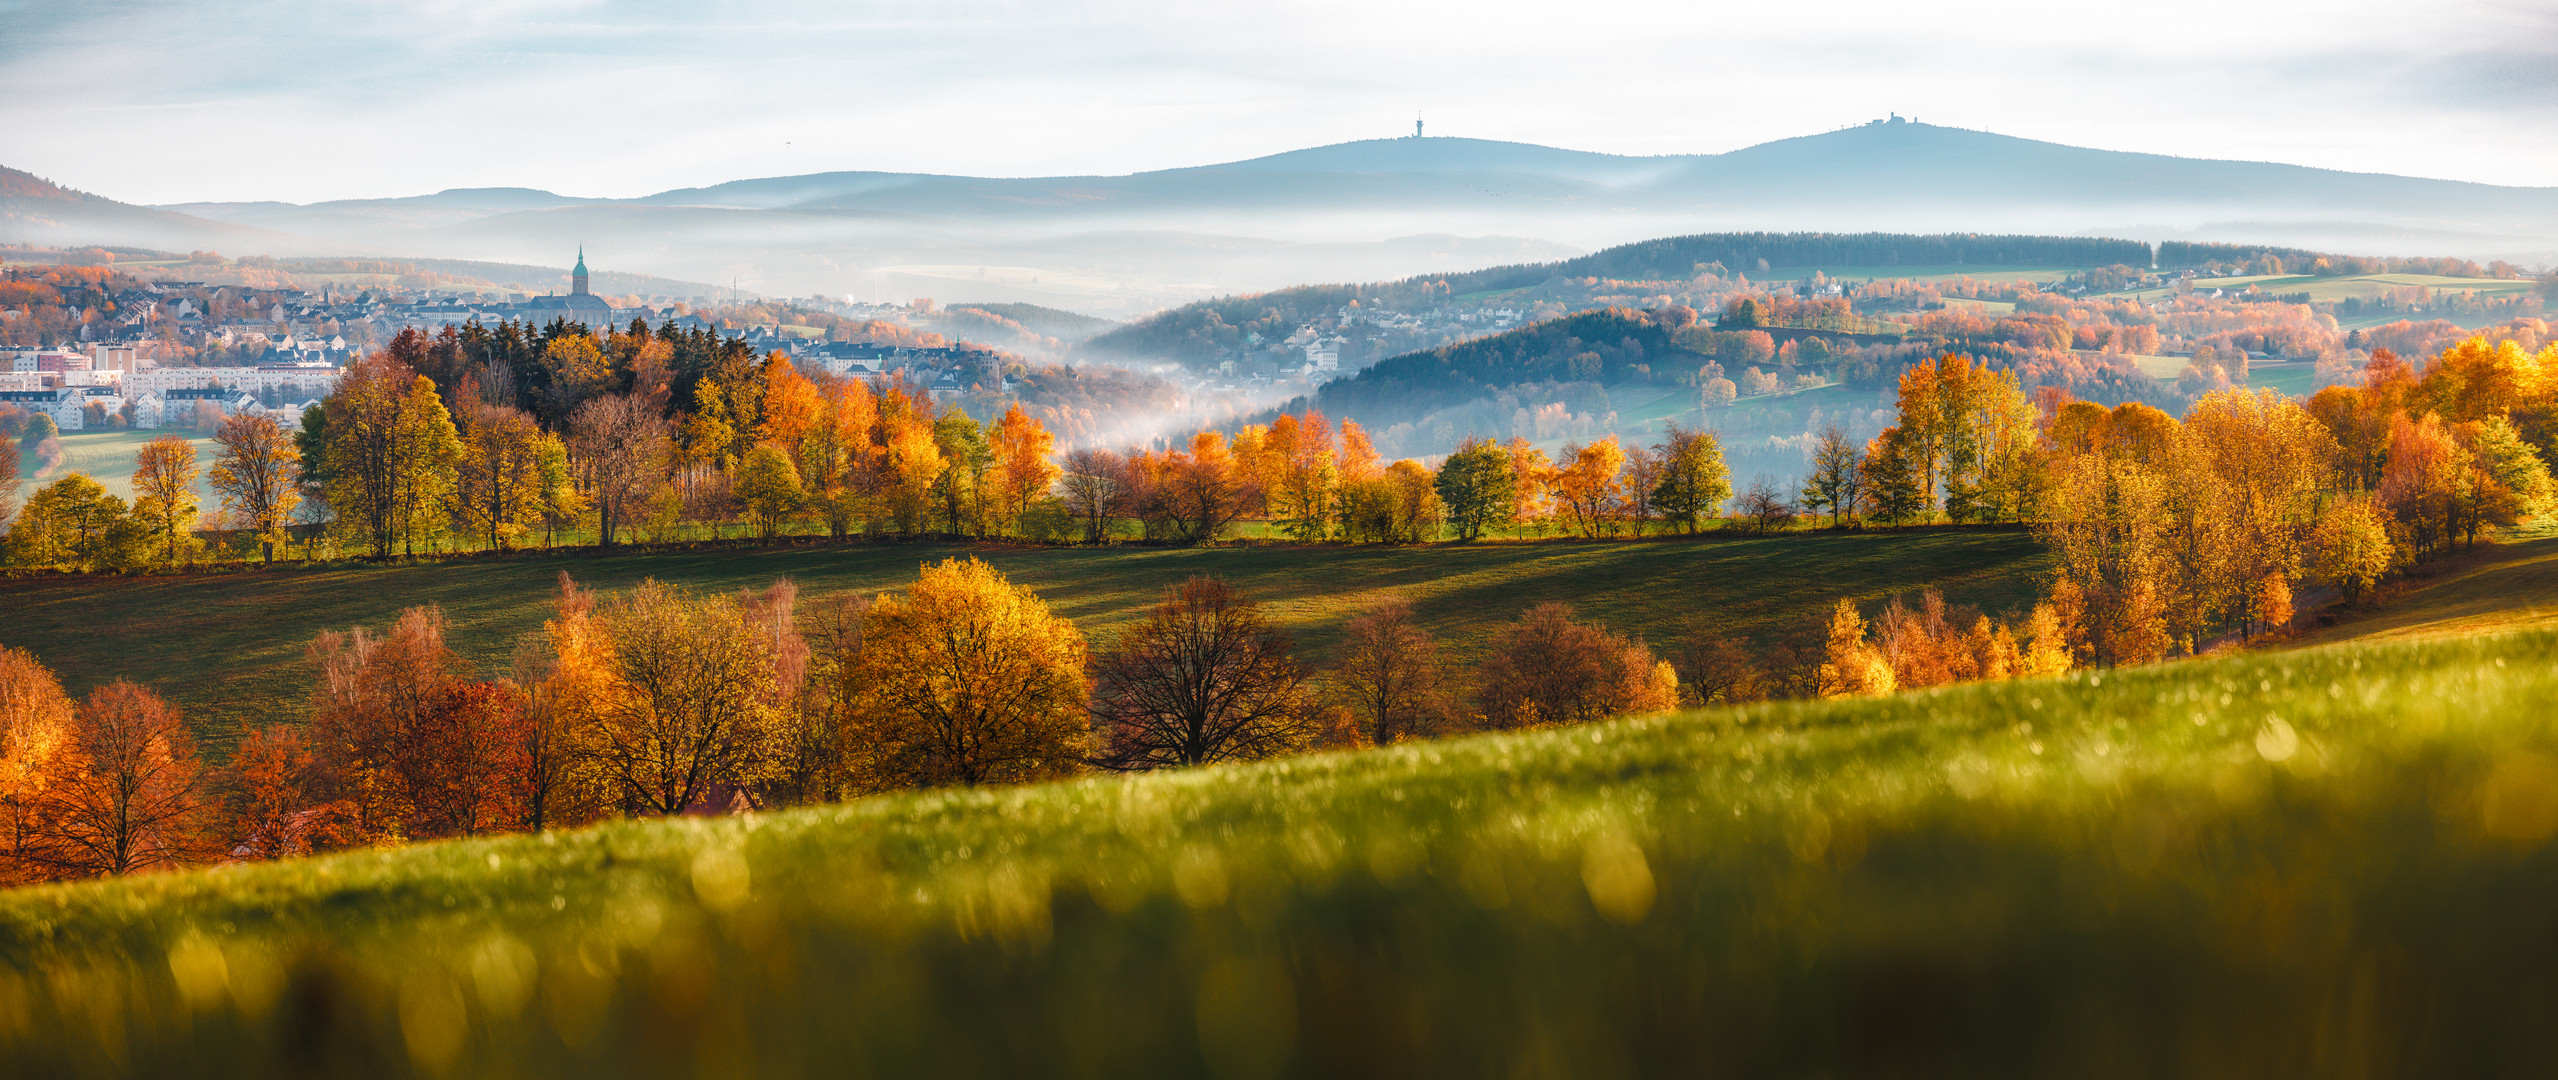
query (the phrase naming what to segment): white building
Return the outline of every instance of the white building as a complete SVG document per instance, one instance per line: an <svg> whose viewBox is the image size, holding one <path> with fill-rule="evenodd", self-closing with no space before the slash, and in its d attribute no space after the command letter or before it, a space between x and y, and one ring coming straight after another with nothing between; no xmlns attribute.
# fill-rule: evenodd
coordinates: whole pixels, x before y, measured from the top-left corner
<svg viewBox="0 0 2558 1080"><path fill-rule="evenodd" d="M129 374L124 381L125 392L132 394L179 389L197 389L216 386L263 397L274 393L299 399L325 397L333 388L344 370L322 364L277 364L252 367L155 368Z"/></svg>
<svg viewBox="0 0 2558 1080"><path fill-rule="evenodd" d="M57 387L47 389L23 390L0 390L0 404L7 404L44 413L52 418L58 430L67 432L83 430L86 425L85 406L94 399L110 410L120 409L123 403L112 387Z"/></svg>

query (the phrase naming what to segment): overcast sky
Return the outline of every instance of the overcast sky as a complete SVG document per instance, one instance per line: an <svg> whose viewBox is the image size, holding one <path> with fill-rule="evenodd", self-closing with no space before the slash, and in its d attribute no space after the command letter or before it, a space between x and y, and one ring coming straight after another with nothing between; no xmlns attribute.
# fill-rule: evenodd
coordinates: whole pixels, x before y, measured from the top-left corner
<svg viewBox="0 0 2558 1080"><path fill-rule="evenodd" d="M756 0L219 0L0 0L0 163L128 202L416 195L454 186L529 186L588 196L624 196L739 178L855 168L1011 176L1137 172L1407 132L1418 110L1431 132L1629 154L1716 152L1898 113L1938 123L2102 148L2250 159L2538 186L2558 183L2558 0L2157 0L2100 6L2035 2L1502 2L1083 0L893 2Z"/></svg>

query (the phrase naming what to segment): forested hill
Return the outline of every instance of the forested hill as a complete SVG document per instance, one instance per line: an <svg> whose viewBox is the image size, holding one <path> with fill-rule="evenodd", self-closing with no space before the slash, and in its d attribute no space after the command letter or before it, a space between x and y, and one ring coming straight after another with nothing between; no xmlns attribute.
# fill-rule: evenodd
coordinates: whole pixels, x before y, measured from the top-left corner
<svg viewBox="0 0 2558 1080"><path fill-rule="evenodd" d="M1552 275L1654 280L1688 277L1718 264L1729 272L1750 273L1763 270L1814 267L1994 266L2084 268L2121 264L2145 268L2151 259L2150 246L2140 241L2085 237L1943 234L1714 233L1652 240L1622 245L1558 263L1482 271L1487 275L1513 271L1528 284Z"/></svg>
<svg viewBox="0 0 2558 1080"><path fill-rule="evenodd" d="M1447 297L1531 287L1556 277L1660 281L1689 279L1701 272L1744 275L1793 268L1980 267L2097 267L2120 264L2146 268L2151 262L2151 248L2139 241L2087 237L1868 233L1750 233L1703 234L1635 242L1563 261L1502 266L1464 273L1432 275L1361 285L1317 285L1198 301L1159 313L1092 338L1079 351L1105 359L1168 359L1201 364L1249 341L1252 333L1271 341L1352 301L1393 310Z"/></svg>
<svg viewBox="0 0 2558 1080"><path fill-rule="evenodd" d="M1331 415L1352 418L1376 426L1487 397L1504 388L1525 384L1580 383L1608 386L1678 380L1707 361L1674 341L1685 311L1658 313L1609 308L1530 325L1513 331L1383 360L1352 377L1320 386L1311 404Z"/></svg>

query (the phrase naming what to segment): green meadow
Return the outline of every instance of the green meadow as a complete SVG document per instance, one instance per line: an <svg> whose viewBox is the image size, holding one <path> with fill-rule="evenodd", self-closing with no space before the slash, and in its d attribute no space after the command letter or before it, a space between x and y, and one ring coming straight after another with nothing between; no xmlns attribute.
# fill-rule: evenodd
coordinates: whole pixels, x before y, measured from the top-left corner
<svg viewBox="0 0 2558 1080"><path fill-rule="evenodd" d="M1258 601L1316 663L1325 665L1343 624L1374 602L1400 596L1461 663L1480 659L1498 628L1534 604L1558 600L1615 629L1666 644L1695 619L1712 631L1762 641L1791 633L1844 597L1873 602L1935 586L1951 601L1996 613L2030 606L2049 563L2027 532L2013 528L1790 533L1758 538L1732 533L1594 542L1560 540L1412 546L1037 547L983 544L857 542L598 553L591 549L382 565L348 563L217 574L0 577L0 644L29 649L77 693L120 676L147 683L185 707L206 742L225 747L244 727L302 717L310 681L303 650L321 630L385 626L405 607L433 604L447 616L449 641L487 675L502 674L517 635L540 628L561 572L588 586L619 590L649 577L714 592L758 588L789 577L807 598L845 591L873 594L904 587L923 564L953 557L980 557L1039 594L1099 646L1157 598L1163 586L1200 574L1221 576Z"/></svg>
<svg viewBox="0 0 2558 1080"><path fill-rule="evenodd" d="M632 824L0 893L0 1054L15 1076L732 1077L851 1076L1334 1077L2541 1076L2558 1066L2558 928L2548 913L2558 890L2558 635L2541 631L2486 638L2360 643L1859 700L1765 705L1210 769L997 790L937 791L773 815Z"/></svg>
<svg viewBox="0 0 2558 1080"><path fill-rule="evenodd" d="M26 480L20 494L22 498L38 487L73 472L85 473L119 498L130 500L137 455L144 444L161 435L175 434L186 437L196 452L199 470L210 470L217 448L210 437L187 431L148 431L127 430L66 432L57 436L64 452L61 464L37 476L38 463L31 454L22 455L21 474ZM218 499L200 471L195 487L202 511L219 510Z"/></svg>

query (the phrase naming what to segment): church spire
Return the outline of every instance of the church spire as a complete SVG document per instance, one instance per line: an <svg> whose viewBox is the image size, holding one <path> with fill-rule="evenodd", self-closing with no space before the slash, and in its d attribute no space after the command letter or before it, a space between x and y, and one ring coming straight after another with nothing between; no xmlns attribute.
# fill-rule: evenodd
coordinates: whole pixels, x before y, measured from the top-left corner
<svg viewBox="0 0 2558 1080"><path fill-rule="evenodd" d="M589 293L589 272L583 260L582 243L578 249L578 260L572 272L572 295L585 295Z"/></svg>

